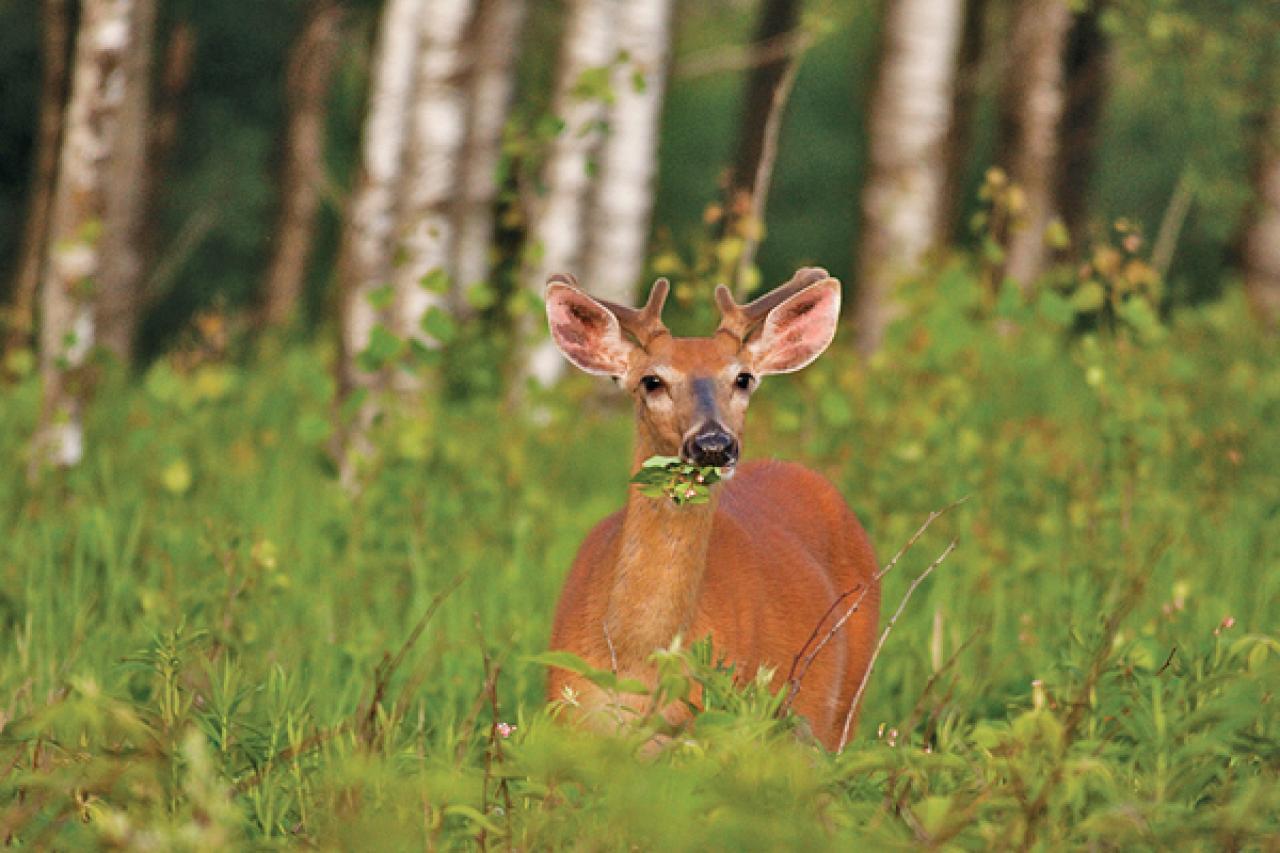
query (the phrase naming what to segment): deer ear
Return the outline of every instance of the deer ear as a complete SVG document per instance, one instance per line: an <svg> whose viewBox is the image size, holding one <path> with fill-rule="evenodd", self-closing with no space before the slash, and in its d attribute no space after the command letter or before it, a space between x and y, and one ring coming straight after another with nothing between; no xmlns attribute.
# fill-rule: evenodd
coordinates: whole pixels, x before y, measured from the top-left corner
<svg viewBox="0 0 1280 853"><path fill-rule="evenodd" d="M552 276L544 296L551 335L557 347L571 363L587 373L617 377L627 372L632 344L624 338L618 319L608 308L570 284L573 278L566 276Z"/></svg>
<svg viewBox="0 0 1280 853"><path fill-rule="evenodd" d="M790 297L769 312L759 330L746 344L746 348L755 358L755 371L761 375L793 372L805 367L819 356L830 344L836 331L840 304L840 282L832 278L824 278Z"/></svg>

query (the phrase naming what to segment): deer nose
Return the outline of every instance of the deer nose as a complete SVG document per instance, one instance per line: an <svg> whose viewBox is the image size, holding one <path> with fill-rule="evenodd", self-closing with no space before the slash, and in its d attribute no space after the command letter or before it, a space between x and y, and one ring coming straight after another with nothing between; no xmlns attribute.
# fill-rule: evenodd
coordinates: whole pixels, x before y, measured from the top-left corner
<svg viewBox="0 0 1280 853"><path fill-rule="evenodd" d="M715 424L701 429L686 441L683 450L684 456L696 465L703 466L726 467L736 463L739 452L738 442L730 433Z"/></svg>

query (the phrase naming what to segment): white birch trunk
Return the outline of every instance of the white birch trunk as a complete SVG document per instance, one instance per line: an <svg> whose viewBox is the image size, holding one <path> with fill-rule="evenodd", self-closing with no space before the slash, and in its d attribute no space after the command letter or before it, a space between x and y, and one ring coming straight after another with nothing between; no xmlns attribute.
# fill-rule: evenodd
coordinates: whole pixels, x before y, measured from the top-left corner
<svg viewBox="0 0 1280 853"><path fill-rule="evenodd" d="M1044 270L1047 256L1046 232L1056 212L1054 186L1057 168L1059 129L1065 105L1063 53L1072 16L1066 0L1023 0L1016 6L1005 78L1005 139L1007 171L1012 182L1021 188L1025 203L1008 240L1005 275L1027 290Z"/></svg>
<svg viewBox="0 0 1280 853"><path fill-rule="evenodd" d="M360 367L360 356L369 348L375 328L391 326L389 309L376 307L372 298L376 291L391 284L401 185L404 179L410 102L412 98L424 0L387 0L380 21L372 58L369 99L362 132L360 173L348 204L339 269L341 295L340 324L339 404L359 392L367 395L350 424L341 424L335 435L334 452L344 486L354 489L359 458L370 454L368 432L379 410L375 396L385 384L386 371L368 371Z"/></svg>
<svg viewBox="0 0 1280 853"><path fill-rule="evenodd" d="M294 321L304 291L325 174L325 144L328 96L340 46L342 8L333 0L310 0L302 28L290 50L285 79L287 114L283 150L284 162L281 170L279 210L274 231L274 244L263 287L261 322L270 327L285 327Z"/></svg>
<svg viewBox="0 0 1280 853"><path fill-rule="evenodd" d="M125 59L122 79L125 90L120 111L118 136L107 179L109 183L103 227L102 268L98 280L99 294L96 306L98 339L103 347L126 363L131 357L143 300L142 287L144 231L149 190L147 185L151 104L152 54L157 12L157 0L132 0L131 25L131 46Z"/></svg>
<svg viewBox="0 0 1280 853"><path fill-rule="evenodd" d="M859 350L868 355L880 347L886 327L897 313L892 291L901 279L918 271L926 253L936 245L946 218L943 210L946 166L945 144L950 125L957 50L963 23L963 0L890 0L885 23L881 64L870 110L870 169L862 197L862 229L858 254L858 287L854 312Z"/></svg>
<svg viewBox="0 0 1280 853"><path fill-rule="evenodd" d="M462 157L462 183L457 212L454 274L459 293L468 286L489 280L494 227L494 206L498 192L497 173L501 158L502 135L509 114L514 86L514 70L519 51L520 36L527 9L526 0L480 0L468 48L470 65L468 91L466 140ZM454 311L466 313L465 300L458 299Z"/></svg>
<svg viewBox="0 0 1280 853"><path fill-rule="evenodd" d="M591 197L591 166L602 137L599 127L608 114L603 99L583 95L578 88L584 72L608 66L616 57L616 0L571 0L558 66L553 110L564 126L551 145L544 173L546 192L531 212L526 251L530 260L523 275L525 287L540 298L549 275L559 272L578 273L582 261L587 212ZM548 337L543 337L525 359L520 359L520 383L531 376L544 386L552 385L564 373L564 361ZM523 317L518 333L523 340L534 338L543 325L540 317Z"/></svg>
<svg viewBox="0 0 1280 853"><path fill-rule="evenodd" d="M1259 147L1259 161L1256 166L1256 198L1245 237L1243 254L1245 288L1255 314L1263 328L1272 333L1280 332L1280 106L1270 111L1265 132L1266 136Z"/></svg>
<svg viewBox="0 0 1280 853"><path fill-rule="evenodd" d="M414 97L411 107L408 169L405 178L405 200L399 224L400 256L393 278L396 291L396 331L403 338L413 338L431 347L437 344L422 330L422 320L433 307L447 307L448 295L423 288L422 282L430 273L443 272L452 283L454 271L451 262L454 234L452 203L459 184L459 160L466 127L466 101L460 85L463 68L464 35L474 9L474 0L427 0L421 23L421 40Z"/></svg>
<svg viewBox="0 0 1280 853"><path fill-rule="evenodd" d="M647 246L657 164L658 133L665 90L672 0L623 0L617 24L619 53L626 58L612 69L611 84L614 100L609 113L609 129L601 147L599 175L589 229L589 239L581 278L595 295L629 306L642 273Z"/></svg>
<svg viewBox="0 0 1280 853"><path fill-rule="evenodd" d="M66 467L77 465L85 452L81 415L87 392L86 361L95 341L94 310L95 306L94 281L103 268L102 229L107 208L108 174L117 151L121 113L127 89L125 79L129 51L134 48L134 6L131 0L85 0L82 6L49 235L49 253L43 281L40 362L43 391L42 410L32 460L33 473L43 461Z"/></svg>
<svg viewBox="0 0 1280 853"><path fill-rule="evenodd" d="M369 98L361 145L361 171L348 206L340 271L343 295L341 314L342 354L341 377L344 393L376 384L376 378L359 369L356 358L368 348L375 325L388 322L389 315L373 306L370 296L380 287L390 284L400 185L404 176L409 103L412 95L424 0L388 0L382 14L373 56Z"/></svg>

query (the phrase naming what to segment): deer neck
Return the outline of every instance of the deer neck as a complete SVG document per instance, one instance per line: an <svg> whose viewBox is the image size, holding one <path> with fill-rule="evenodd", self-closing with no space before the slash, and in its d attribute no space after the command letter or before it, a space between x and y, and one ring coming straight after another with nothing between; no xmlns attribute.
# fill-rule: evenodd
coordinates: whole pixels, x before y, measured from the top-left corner
<svg viewBox="0 0 1280 853"><path fill-rule="evenodd" d="M605 618L606 637L618 668L623 669L642 663L654 649L667 646L678 633L686 636L694 620L707 562L716 503L715 488L709 504L677 506L667 498L655 499L640 495L637 486L632 485L625 510L620 547ZM644 459L656 453L638 440L633 470L639 470Z"/></svg>

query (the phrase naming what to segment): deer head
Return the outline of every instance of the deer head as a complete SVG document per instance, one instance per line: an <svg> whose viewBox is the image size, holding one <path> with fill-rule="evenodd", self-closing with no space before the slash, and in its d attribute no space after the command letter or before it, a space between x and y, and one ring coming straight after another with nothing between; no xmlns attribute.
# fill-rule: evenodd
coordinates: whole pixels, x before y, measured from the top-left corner
<svg viewBox="0 0 1280 853"><path fill-rule="evenodd" d="M740 457L741 438L749 400L763 376L796 371L812 362L826 349L835 334L840 302L840 283L820 268L800 269L790 281L747 305L737 305L724 284L714 293L722 318L712 337L674 338L660 319L669 286L665 278L656 281L645 306L639 310L596 299L579 289L572 276L552 275L545 294L552 339L570 362L587 373L608 376L634 397L640 448L649 454L676 455L699 466L719 466L729 473Z"/></svg>

